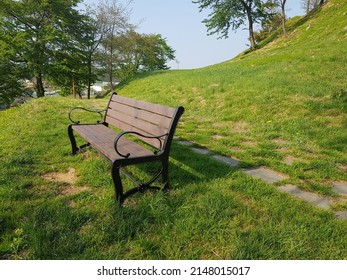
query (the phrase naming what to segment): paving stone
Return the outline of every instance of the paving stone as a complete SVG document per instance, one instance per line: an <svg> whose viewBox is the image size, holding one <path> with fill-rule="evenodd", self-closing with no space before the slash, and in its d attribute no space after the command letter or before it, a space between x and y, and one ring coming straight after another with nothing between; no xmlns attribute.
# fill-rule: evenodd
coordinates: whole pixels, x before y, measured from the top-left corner
<svg viewBox="0 0 347 280"><path fill-rule="evenodd" d="M193 146L194 144L192 142L186 141L178 141L178 144L186 146Z"/></svg>
<svg viewBox="0 0 347 280"><path fill-rule="evenodd" d="M267 183L271 184L277 182L286 178L286 176L275 171L267 168L261 167L258 168L244 169L243 172L255 178L261 179L262 180Z"/></svg>
<svg viewBox="0 0 347 280"><path fill-rule="evenodd" d="M333 182L333 190L337 193L343 196L347 196L347 182L340 181L338 182Z"/></svg>
<svg viewBox="0 0 347 280"><path fill-rule="evenodd" d="M305 201L317 206L323 209L329 209L330 207L330 203L328 199L314 193L313 193L306 191L301 190L301 189L294 185L284 185L286 186L282 186L278 187L278 190L285 192Z"/></svg>
<svg viewBox="0 0 347 280"><path fill-rule="evenodd" d="M347 211L338 211L340 212L336 212L335 214L337 218L343 220L347 220Z"/></svg>
<svg viewBox="0 0 347 280"><path fill-rule="evenodd" d="M240 163L241 162L233 158L229 157L227 157L219 155L215 155L213 156L212 157L212 158L224 163L225 163L231 166L235 167L239 165Z"/></svg>
<svg viewBox="0 0 347 280"><path fill-rule="evenodd" d="M192 148L192 150L196 153L203 155L206 155L210 153L210 150L202 148Z"/></svg>

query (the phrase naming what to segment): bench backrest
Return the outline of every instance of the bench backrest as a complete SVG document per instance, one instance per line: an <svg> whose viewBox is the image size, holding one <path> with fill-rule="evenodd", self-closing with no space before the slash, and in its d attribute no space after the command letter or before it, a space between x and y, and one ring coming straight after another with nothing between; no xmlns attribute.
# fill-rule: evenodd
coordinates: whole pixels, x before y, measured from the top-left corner
<svg viewBox="0 0 347 280"><path fill-rule="evenodd" d="M149 136L157 136L167 134L167 135L161 138L163 144L161 148L166 151L170 147L174 132L180 117L184 113L184 108L180 106L175 108L168 107L143 101L141 101L113 94L110 99L105 116L105 122L110 125L114 126L124 131L134 131ZM160 150L160 142L156 139L146 138L135 135L133 135L155 148Z"/></svg>

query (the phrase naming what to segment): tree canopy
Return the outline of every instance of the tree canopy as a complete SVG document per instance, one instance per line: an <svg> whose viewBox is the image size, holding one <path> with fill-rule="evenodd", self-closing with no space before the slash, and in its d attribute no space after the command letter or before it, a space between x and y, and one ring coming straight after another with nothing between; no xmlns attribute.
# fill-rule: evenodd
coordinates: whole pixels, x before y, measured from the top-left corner
<svg viewBox="0 0 347 280"><path fill-rule="evenodd" d="M138 34L134 31L134 26L130 24L127 9L116 0L109 0L101 1L99 6L83 11L79 5L82 0L0 0L0 69L1 73L0 82L1 103L10 103L16 96L21 95L24 91L22 80L27 79L34 80L36 96L41 98L45 93L44 83L48 82L59 87L64 93L71 93L72 84L78 89L88 87L88 99L90 95L90 87L102 73L108 72L111 85L113 89L113 77L117 75L122 79L141 71L148 71L158 69L167 69L167 61L174 58L174 50L166 44L166 40L157 34L153 35ZM127 55L122 43L129 47ZM130 61L125 56L132 57Z"/></svg>
<svg viewBox="0 0 347 280"><path fill-rule="evenodd" d="M18 1L2 0L2 23L1 28L3 34L0 39L15 50L17 61L25 62L28 69L36 79L36 92L38 97L44 96L43 76L51 77L57 74L52 65L56 64L60 54L65 53L67 48L70 47L75 40L76 26L79 22L79 14L75 7L81 1L75 0L26 0Z"/></svg>
<svg viewBox="0 0 347 280"><path fill-rule="evenodd" d="M199 4L199 10L201 11L206 9L211 10L210 17L202 21L204 22L207 28L209 36L216 33L220 34L220 38L227 38L230 30L236 30L246 24L248 25L250 46L251 50L255 50L256 46L254 34L254 24L262 22L271 16L267 11L268 7L274 3L270 0L194 0L193 3Z"/></svg>
<svg viewBox="0 0 347 280"><path fill-rule="evenodd" d="M136 73L146 71L161 70L165 70L169 69L166 64L168 60L171 60L175 58L174 53L175 51L169 46L164 38L159 34L140 34L130 29L128 32L114 38L114 43L116 56L115 63L115 73L122 80L128 79Z"/></svg>

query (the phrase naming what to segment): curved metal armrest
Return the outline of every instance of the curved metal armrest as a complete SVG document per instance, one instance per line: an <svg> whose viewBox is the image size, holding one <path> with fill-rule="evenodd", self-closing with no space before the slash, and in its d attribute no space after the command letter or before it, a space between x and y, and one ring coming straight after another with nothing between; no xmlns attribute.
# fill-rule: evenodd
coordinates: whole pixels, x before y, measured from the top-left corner
<svg viewBox="0 0 347 280"><path fill-rule="evenodd" d="M122 157L127 158L130 156L130 153L129 153L125 155L119 152L118 147L117 149L118 142L120 139L122 137L127 134L133 134L137 135L141 137L152 139L157 139L159 142L159 149L158 149L154 151L153 150L154 154L157 154L162 151L162 145L163 145L161 137L167 136L169 134L167 133L162 135L156 136L150 136L144 135L140 133L133 131L124 131L117 136L114 141L114 146L116 153Z"/></svg>
<svg viewBox="0 0 347 280"><path fill-rule="evenodd" d="M97 123L101 123L99 122L103 121L103 117L102 113L107 111L105 110L95 110L89 109L82 107L76 107L72 109L71 109L69 113L69 118L72 123L76 124L80 124L80 121L76 121L72 119L72 112L76 110L82 110L93 113L98 113L100 116L100 120L97 121Z"/></svg>

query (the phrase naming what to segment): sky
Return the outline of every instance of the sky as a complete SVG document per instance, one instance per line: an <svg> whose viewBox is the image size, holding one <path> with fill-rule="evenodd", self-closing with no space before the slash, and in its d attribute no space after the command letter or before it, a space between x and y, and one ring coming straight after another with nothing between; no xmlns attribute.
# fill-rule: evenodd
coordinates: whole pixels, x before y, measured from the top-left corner
<svg viewBox="0 0 347 280"><path fill-rule="evenodd" d="M248 30L244 29L240 29L236 32L230 30L228 39L218 39L218 35L207 36L207 27L201 22L208 17L208 11L199 12L198 4L192 3L192 0L132 0L129 6L129 10L131 10L130 19L130 23L138 25L137 32L148 34L161 34L166 41L175 51L176 60L170 61L167 65L172 69L193 69L207 66L229 60L248 48ZM288 17L292 17L305 14L302 6L302 0L287 0L286 11ZM118 0L119 3L125 5L130 1L127 0ZM86 0L85 3L97 3L97 0Z"/></svg>

